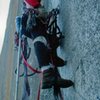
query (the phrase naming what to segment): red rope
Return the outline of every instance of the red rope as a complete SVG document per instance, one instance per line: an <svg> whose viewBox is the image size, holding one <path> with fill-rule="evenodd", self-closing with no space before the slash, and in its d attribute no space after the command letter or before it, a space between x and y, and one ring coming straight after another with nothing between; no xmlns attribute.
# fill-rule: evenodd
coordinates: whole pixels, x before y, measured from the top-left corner
<svg viewBox="0 0 100 100"><path fill-rule="evenodd" d="M42 71L39 71L35 69L29 64L28 63L25 59L23 54L22 53L22 57L25 65L33 72L38 73L42 73ZM42 78L39 85L39 86L37 98L37 100L40 100L40 92L42 84Z"/></svg>
<svg viewBox="0 0 100 100"><path fill-rule="evenodd" d="M40 92L42 84L42 78L39 85L39 86L37 98L37 100L40 100Z"/></svg>
<svg viewBox="0 0 100 100"><path fill-rule="evenodd" d="M37 70L30 65L25 59L23 54L22 53L22 57L25 65L33 72L38 73L42 73L42 71Z"/></svg>

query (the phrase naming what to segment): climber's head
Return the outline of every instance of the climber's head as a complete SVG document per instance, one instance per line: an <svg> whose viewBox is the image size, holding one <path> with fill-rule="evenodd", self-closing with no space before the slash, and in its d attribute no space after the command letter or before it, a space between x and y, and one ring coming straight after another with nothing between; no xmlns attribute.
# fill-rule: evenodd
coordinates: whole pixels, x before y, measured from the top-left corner
<svg viewBox="0 0 100 100"><path fill-rule="evenodd" d="M40 6L41 4L40 5L41 0L24 0L25 4L26 4L26 8L35 8Z"/></svg>

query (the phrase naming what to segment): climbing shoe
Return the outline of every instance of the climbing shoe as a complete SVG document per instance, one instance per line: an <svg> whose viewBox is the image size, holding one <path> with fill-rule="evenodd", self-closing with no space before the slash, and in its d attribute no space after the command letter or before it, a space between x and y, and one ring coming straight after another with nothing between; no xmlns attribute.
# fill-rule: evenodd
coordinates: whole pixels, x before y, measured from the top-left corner
<svg viewBox="0 0 100 100"><path fill-rule="evenodd" d="M57 55L57 51L55 50L51 50L50 54L51 56L51 63L56 67L61 67L67 64L67 61L65 61Z"/></svg>
<svg viewBox="0 0 100 100"><path fill-rule="evenodd" d="M50 63L54 63L52 64L56 66L54 67L61 67L67 64L67 61L65 61L59 57L52 57L52 62Z"/></svg>
<svg viewBox="0 0 100 100"><path fill-rule="evenodd" d="M43 73L42 87L42 89L46 89L51 88L54 86L62 88L67 88L75 84L70 80L62 79L62 78L58 76L57 78L57 76L54 69L52 68L48 68L50 69L45 70Z"/></svg>

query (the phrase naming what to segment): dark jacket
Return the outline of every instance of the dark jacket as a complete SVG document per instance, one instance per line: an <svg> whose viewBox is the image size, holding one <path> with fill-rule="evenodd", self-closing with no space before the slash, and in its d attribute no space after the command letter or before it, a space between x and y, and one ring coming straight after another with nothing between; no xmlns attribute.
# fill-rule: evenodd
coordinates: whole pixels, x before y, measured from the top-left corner
<svg viewBox="0 0 100 100"><path fill-rule="evenodd" d="M46 29L47 31L46 24L45 25L44 21L46 19L38 17L35 18L36 24L33 28L32 26L32 30L30 30L30 31L26 29L27 25L28 15L29 17L29 12L28 11L26 12L22 15L22 34L23 34L32 39L36 38L38 36L45 36L46 34Z"/></svg>

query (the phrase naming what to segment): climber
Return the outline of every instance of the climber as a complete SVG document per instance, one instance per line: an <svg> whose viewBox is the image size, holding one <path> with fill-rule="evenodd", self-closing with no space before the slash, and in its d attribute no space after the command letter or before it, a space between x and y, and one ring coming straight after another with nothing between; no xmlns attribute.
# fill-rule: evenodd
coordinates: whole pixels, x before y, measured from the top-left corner
<svg viewBox="0 0 100 100"><path fill-rule="evenodd" d="M58 76L57 78L56 75L54 68L52 67L55 66L57 67L61 65L64 65L64 61L60 58L58 57L56 52L53 52L55 56L56 53L55 59L58 59L53 63L52 63L50 54L51 50L52 49L48 46L49 42L48 44L47 26L46 17L47 19L48 14L44 8L41 4L41 0L24 0L23 5L22 23L22 26L21 33L30 38L33 40L33 43L36 55L38 60L39 66L43 72L43 78L42 85L42 89L45 89L50 88L56 84L58 87L65 88L69 87L73 85L73 82L70 80L62 79L62 78ZM37 15L32 15L32 13L34 13ZM56 61L58 60L59 62ZM31 19L31 23L30 21Z"/></svg>
<svg viewBox="0 0 100 100"><path fill-rule="evenodd" d="M34 36L39 35L45 35L45 37L49 38L47 39L49 42L51 50L52 48L51 52L52 51L51 53L53 60L54 65L57 66L64 66L66 63L66 61L65 61L59 57L57 55L56 48L54 50L54 46L55 47L57 47L58 43L59 40L53 35L50 35L46 33L47 29L47 25L46 18L47 20L47 15L49 15L45 10L43 6L42 7L39 3L35 3L35 4L39 4L34 7L35 8L35 12L39 14L37 15L38 17L36 19L34 18L35 17L31 15L34 20L31 20L31 22L29 22L29 19L27 19L27 18L32 10L30 10L34 8L30 7L29 9L29 5L25 0L24 2L24 8L23 6L24 10L24 13L22 17L23 21L22 20L23 24L23 28L22 33L23 33L30 38L32 38L33 40ZM38 24L37 24L33 30L34 24L36 24L35 20L37 21ZM32 31L33 32L35 32L33 37ZM55 41L56 42L51 42L51 41ZM27 22L27 26L26 23L26 21ZM28 20L28 22L27 21L25 20ZM23 32L26 31L28 32ZM31 34L26 34L29 33ZM30 1L29 3L31 3ZM32 23L33 21L33 25ZM37 7L38 6L40 7Z"/></svg>

